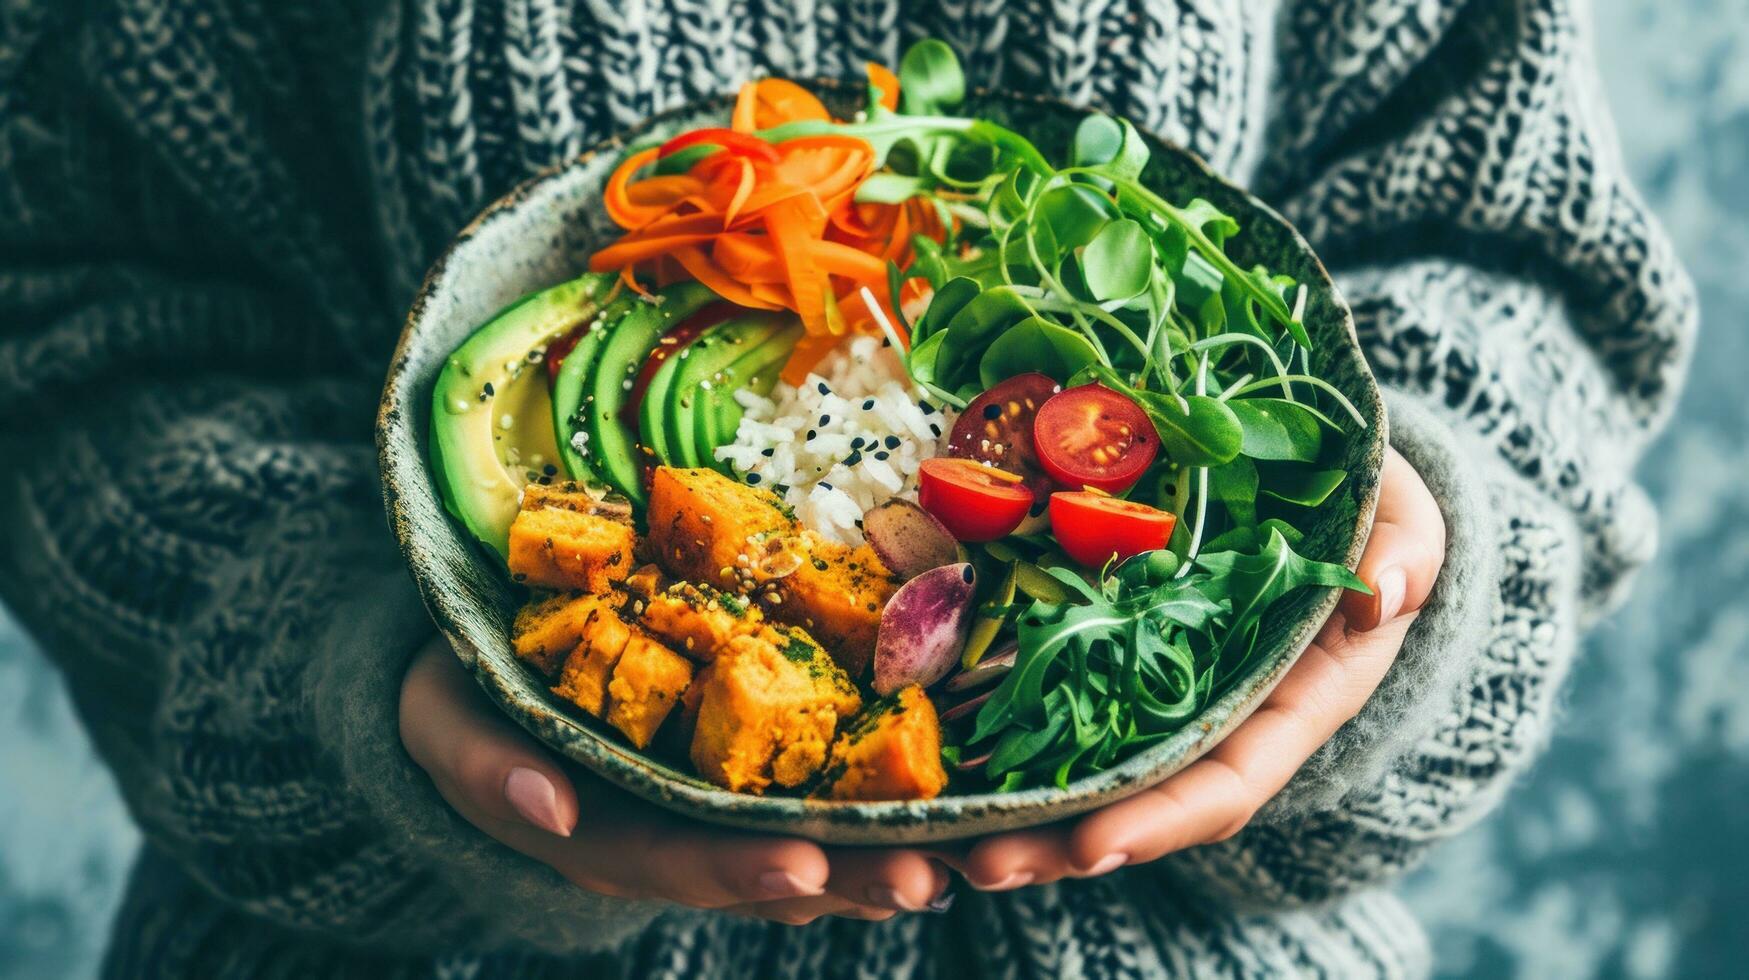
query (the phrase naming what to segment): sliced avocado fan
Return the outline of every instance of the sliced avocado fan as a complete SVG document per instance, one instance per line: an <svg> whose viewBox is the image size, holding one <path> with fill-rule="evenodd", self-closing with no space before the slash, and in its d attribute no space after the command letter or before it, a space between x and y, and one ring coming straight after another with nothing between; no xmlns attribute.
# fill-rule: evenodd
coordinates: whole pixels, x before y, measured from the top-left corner
<svg viewBox="0 0 1749 980"><path fill-rule="evenodd" d="M509 528L519 508L522 487L542 477L556 475L561 456L549 419L551 409L543 358L549 344L597 317L603 301L614 292L615 274L590 274L520 299L491 318L450 355L434 386L430 453L444 505L474 537L503 557L507 555Z"/></svg>

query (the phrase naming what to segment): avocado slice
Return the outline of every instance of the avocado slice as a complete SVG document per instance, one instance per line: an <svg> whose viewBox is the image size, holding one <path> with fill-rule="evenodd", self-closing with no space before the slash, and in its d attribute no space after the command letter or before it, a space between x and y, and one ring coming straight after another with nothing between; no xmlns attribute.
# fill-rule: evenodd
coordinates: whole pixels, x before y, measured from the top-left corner
<svg viewBox="0 0 1749 980"><path fill-rule="evenodd" d="M651 379L639 408L639 434L645 446L659 463L670 466L674 460L673 452L668 442L662 418L669 404L669 392L673 389L676 377L681 367L708 335L706 331L681 350L674 352L666 358Z"/></svg>
<svg viewBox="0 0 1749 980"><path fill-rule="evenodd" d="M591 320L589 329L566 356L552 386L552 414L560 458L569 477L574 480L596 485L607 485L607 479L594 463L586 437L579 443L578 434L580 425L576 408L582 403L589 374L604 341L616 324L628 314L641 299L636 293L626 290L604 305Z"/></svg>
<svg viewBox="0 0 1749 980"><path fill-rule="evenodd" d="M715 446L701 439L702 431L699 421L706 412L711 396L718 391L732 392L738 385L731 368L746 354L765 343L782 328L785 317L772 313L756 313L724 321L707 331L693 347L677 372L663 421L668 448L683 467L709 466Z"/></svg>
<svg viewBox="0 0 1749 980"><path fill-rule="evenodd" d="M430 452L437 485L447 508L471 534L502 557L507 554L509 528L519 507L522 488L560 460L553 428L549 425L550 401L542 360L548 344L592 318L616 281L613 274L590 274L519 299L477 328L449 357L434 384Z"/></svg>
<svg viewBox="0 0 1749 980"><path fill-rule="evenodd" d="M657 293L655 301L640 301L605 334L583 389L583 398L573 412L586 436L592 465L641 510L645 503L637 433L620 419L620 412L635 374L649 356L662 334L715 298L714 292L700 283L689 281L672 285Z"/></svg>
<svg viewBox="0 0 1749 980"><path fill-rule="evenodd" d="M713 378L708 389L701 386L692 409L693 431L702 464L726 473L730 467L715 458L715 449L734 440L744 410L734 396L738 390L747 390L763 396L769 394L804 331L799 319L785 315L760 341L750 343L740 356Z"/></svg>

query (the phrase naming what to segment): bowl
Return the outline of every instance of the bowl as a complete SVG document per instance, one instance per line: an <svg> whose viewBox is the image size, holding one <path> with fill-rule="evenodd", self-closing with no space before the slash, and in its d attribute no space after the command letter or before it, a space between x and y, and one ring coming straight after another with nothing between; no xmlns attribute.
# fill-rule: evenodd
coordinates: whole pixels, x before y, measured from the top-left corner
<svg viewBox="0 0 1749 980"><path fill-rule="evenodd" d="M1273 607L1263 624L1252 669L1180 732L1115 766L1062 787L939 797L930 801L840 802L732 793L632 749L592 719L582 718L549 694L545 682L515 658L507 637L520 596L492 557L475 545L445 511L430 472L427 445L432 385L452 348L496 311L525 294L574 277L585 269L590 253L619 234L598 205L602 185L627 145L705 125L726 125L732 99L722 96L663 113L512 189L464 228L428 273L413 303L387 376L376 433L387 509L405 558L436 623L491 699L542 743L608 781L656 804L705 821L841 844L918 844L980 835L1056 821L1128 796L1177 772L1209 749L1250 714L1307 646L1339 598L1333 589L1303 589ZM1303 319L1314 344L1313 370L1339 388L1369 421L1367 429L1350 440L1345 464L1351 476L1304 524L1303 554L1356 567L1371 526L1387 439L1383 405L1357 341L1350 311L1304 238L1268 206L1220 177L1192 153L1148 135L1154 153L1143 179L1176 203L1202 196L1238 219L1243 230L1227 246L1242 267L1260 263L1304 282L1309 292ZM1085 110L1048 98L975 91L962 111L996 120L1031 137L1050 158L1061 159ZM821 80L810 84L839 119L853 115L865 93L861 87Z"/></svg>

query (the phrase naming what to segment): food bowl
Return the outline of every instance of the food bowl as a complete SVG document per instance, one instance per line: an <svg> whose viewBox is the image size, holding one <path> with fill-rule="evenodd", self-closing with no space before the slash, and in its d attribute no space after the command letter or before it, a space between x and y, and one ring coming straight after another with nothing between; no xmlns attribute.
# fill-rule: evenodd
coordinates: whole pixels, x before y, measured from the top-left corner
<svg viewBox="0 0 1749 980"><path fill-rule="evenodd" d="M593 251L619 234L599 205L603 185L623 150L633 142L727 121L731 100L717 97L661 114L514 188L463 229L428 274L412 305L386 380L376 429L386 502L394 531L432 617L491 699L540 741L609 782L656 804L706 821L840 844L915 844L969 837L1058 821L1127 796L1177 773L1248 717L1310 642L1339 599L1336 589L1303 589L1269 608L1248 671L1181 730L1111 768L1058 787L955 795L898 802L840 802L730 792L633 749L593 719L582 718L549 693L545 681L515 657L508 632L521 597L498 564L448 516L434 482L427 450L432 386L449 353L476 327L518 297L578 275ZM1301 524L1307 536L1297 550L1311 558L1357 566L1371 526L1386 442L1384 407L1357 341L1350 312L1307 242L1271 208L1216 175L1195 155L1149 135L1153 153L1143 180L1172 201L1203 197L1238 219L1243 230L1227 247L1242 268L1262 263L1307 285L1303 323L1313 341L1312 370L1342 391L1369 423L1346 444L1348 480ZM974 91L961 111L999 121L1029 137L1048 155L1061 157L1085 111L1057 100ZM862 87L817 81L811 85L836 116L849 117L865 95Z"/></svg>

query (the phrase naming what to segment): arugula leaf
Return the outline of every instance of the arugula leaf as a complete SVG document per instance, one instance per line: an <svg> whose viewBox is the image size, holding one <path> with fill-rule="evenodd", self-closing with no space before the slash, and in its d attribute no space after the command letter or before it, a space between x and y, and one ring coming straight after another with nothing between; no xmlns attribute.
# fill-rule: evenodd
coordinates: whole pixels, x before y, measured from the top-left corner
<svg viewBox="0 0 1749 980"><path fill-rule="evenodd" d="M1242 454L1225 464L1210 469L1209 492L1210 498L1223 504L1235 522L1243 526L1257 524L1256 508L1259 480L1257 466L1248 458ZM1231 406L1238 415L1237 406Z"/></svg>
<svg viewBox="0 0 1749 980"><path fill-rule="evenodd" d="M1032 316L1008 327L991 342L979 362L979 380L986 389L1008 378L1030 371L1038 371L1063 383L1082 368L1098 361L1098 353L1082 335L1037 316Z"/></svg>
<svg viewBox="0 0 1749 980"><path fill-rule="evenodd" d="M1317 417L1303 406L1283 399L1257 397L1230 400L1227 404L1243 428L1242 454L1253 459L1310 462L1317 461L1322 448L1323 427Z"/></svg>
<svg viewBox="0 0 1749 980"><path fill-rule="evenodd" d="M1316 470L1304 467L1275 465L1266 469L1261 493L1285 502L1307 507L1317 507L1339 488L1346 478L1346 472L1340 469Z"/></svg>

